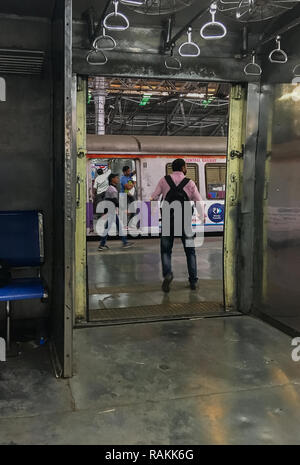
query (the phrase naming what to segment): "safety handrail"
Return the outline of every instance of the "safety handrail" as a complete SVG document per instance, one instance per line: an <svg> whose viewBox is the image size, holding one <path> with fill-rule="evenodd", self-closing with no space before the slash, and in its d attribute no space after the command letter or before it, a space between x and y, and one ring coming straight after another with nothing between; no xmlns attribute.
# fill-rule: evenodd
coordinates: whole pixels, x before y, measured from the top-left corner
<svg viewBox="0 0 300 465"><path fill-rule="evenodd" d="M212 17L212 21L209 22L203 25L200 31L200 34L203 39L208 40L212 40L221 39L225 37L227 33L227 29L225 25L221 22L215 21L215 18L217 10L217 4L215 1L210 7L210 13ZM217 27L222 30L221 34L216 34L210 35L205 33L205 29L212 27L212 26Z"/></svg>
<svg viewBox="0 0 300 465"><path fill-rule="evenodd" d="M93 43L93 48L98 51L104 50L106 51L110 51L115 49L117 45L115 39L112 37L108 35L106 35L106 31L104 26L103 29L102 35L96 37ZM99 42L104 41L111 41L112 45L113 46L107 47L109 46L99 46Z"/></svg>
<svg viewBox="0 0 300 465"><path fill-rule="evenodd" d="M110 13L104 18L103 22L103 26L108 30L114 30L123 31L129 28L129 21L126 15L118 11L119 4L119 0L113 0L114 8L114 12ZM109 25L108 20L113 17L117 17L122 18L125 22L125 24L115 25L110 24Z"/></svg>
<svg viewBox="0 0 300 465"><path fill-rule="evenodd" d="M201 52L199 47L196 43L192 41L192 29L190 26L187 31L188 41L183 43L180 47L178 52L181 57L197 57L199 56ZM195 53L184 53L183 49L187 46L193 49L195 49Z"/></svg>
<svg viewBox="0 0 300 465"><path fill-rule="evenodd" d="M94 49L89 52L86 58L88 64L94 66L100 66L104 65L108 62L108 58L106 56L102 51L103 50L98 50ZM97 60L93 62L90 61L93 56L98 55L96 54L101 54L101 57L104 58L104 61L97 61Z"/></svg>
<svg viewBox="0 0 300 465"><path fill-rule="evenodd" d="M288 56L281 48L281 36L277 36L276 39L277 44L277 48L272 51L271 52L269 56L269 61L272 63L281 64L285 64L288 60ZM274 58L274 56L275 54L283 56L283 60L279 60Z"/></svg>
<svg viewBox="0 0 300 465"><path fill-rule="evenodd" d="M262 70L261 66L257 63L256 62L255 60L256 54L254 50L252 53L252 62L248 63L245 67L244 69L244 73L249 76L259 76L262 74ZM250 67L253 69L257 70L257 72L252 72L250 71Z"/></svg>

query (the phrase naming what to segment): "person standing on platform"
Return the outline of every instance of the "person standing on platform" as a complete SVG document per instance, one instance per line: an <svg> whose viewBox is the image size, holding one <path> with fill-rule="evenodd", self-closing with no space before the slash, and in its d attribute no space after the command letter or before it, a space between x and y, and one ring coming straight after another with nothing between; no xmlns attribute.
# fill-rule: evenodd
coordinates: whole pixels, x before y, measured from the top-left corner
<svg viewBox="0 0 300 465"><path fill-rule="evenodd" d="M118 232L123 244L123 248L129 248L135 244L128 242L118 215L115 210L112 218L109 214L106 223L105 227L106 233L101 238L100 243L98 249L100 251L104 251L110 248L106 244L111 227L116 223L116 225ZM117 174L111 173L108 178L109 186L106 190L104 200L110 201L115 205L116 209L119 207L119 190L118 192L119 177Z"/></svg>
<svg viewBox="0 0 300 465"><path fill-rule="evenodd" d="M130 203L134 201L135 200L135 196L134 191L136 185L136 181L132 178L136 175L136 171L131 172L130 167L128 166L124 166L122 170L123 172L123 176L122 174L120 182L121 186L121 193L126 193L128 198L128 203Z"/></svg>
<svg viewBox="0 0 300 465"><path fill-rule="evenodd" d="M96 211L98 203L104 200L106 190L108 189L109 185L108 179L111 173L111 171L109 168L105 173L101 168L96 171L98 175L95 179L94 184L94 213L96 213Z"/></svg>
<svg viewBox="0 0 300 465"><path fill-rule="evenodd" d="M191 231L192 217L192 212L191 201L196 202L196 207L199 214L202 219L204 218L204 213L202 205L202 199L195 183L186 177L187 170L185 160L181 159L176 159L172 164L173 174L161 178L150 200L157 200L162 196L163 200L170 204L176 201L181 204L181 218L178 220L181 221L181 238L184 248L186 256L189 275L190 289L195 290L198 282L196 253L195 251L193 235ZM161 243L161 257L163 273L163 279L162 290L167 293L170 289L170 285L173 279L171 259L174 239L176 237L174 213L172 217L172 209L169 213L169 234L164 236L164 230L162 230ZM183 215L188 215L188 222L190 222L190 232L185 230L185 223ZM164 210L164 206L162 209L162 224L164 224ZM189 204L189 209L185 210L185 202ZM193 245L191 247L191 240Z"/></svg>

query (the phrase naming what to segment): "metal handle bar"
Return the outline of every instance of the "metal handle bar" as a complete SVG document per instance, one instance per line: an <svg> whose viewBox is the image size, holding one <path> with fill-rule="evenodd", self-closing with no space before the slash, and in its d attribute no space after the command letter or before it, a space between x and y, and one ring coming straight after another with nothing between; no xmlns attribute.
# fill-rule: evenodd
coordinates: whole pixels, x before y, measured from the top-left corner
<svg viewBox="0 0 300 465"><path fill-rule="evenodd" d="M120 3L127 5L137 6L141 6L145 4L145 0L120 0Z"/></svg>
<svg viewBox="0 0 300 465"><path fill-rule="evenodd" d="M288 57L286 53L281 48L281 36L277 36L276 40L277 44L277 49L272 50L269 56L269 61L272 63L280 64L284 64L288 61ZM280 55L283 56L283 60L279 60L274 58L273 57L276 52L277 56L278 54L282 54Z"/></svg>
<svg viewBox="0 0 300 465"><path fill-rule="evenodd" d="M215 22L215 18L217 10L217 3L213 3L210 8L210 12L212 16L212 21L207 23L201 28L200 33L201 37L206 40L212 40L221 39L225 37L227 33L227 29L223 23L216 21ZM222 30L221 34L209 35L205 34L205 30L210 27L212 27L212 26L220 28Z"/></svg>
<svg viewBox="0 0 300 465"><path fill-rule="evenodd" d="M295 77L300 77L300 64L299 64L295 66L293 70L293 73ZM299 71L296 70L299 69Z"/></svg>
<svg viewBox="0 0 300 465"><path fill-rule="evenodd" d="M255 6L254 0L241 0L236 11L236 18L238 19L242 18L245 14L252 14L254 10ZM249 8L244 11L242 11L240 10L244 8ZM247 3L245 6L244 3L247 2Z"/></svg>
<svg viewBox="0 0 300 465"><path fill-rule="evenodd" d="M224 0L219 0L218 5L217 3L218 9L218 10L222 12L226 11L236 10L237 5L238 1L238 0L233 1L229 1L227 2ZM233 6L226 7L228 5L235 5ZM225 5L225 7L222 7L221 5Z"/></svg>
<svg viewBox="0 0 300 465"><path fill-rule="evenodd" d="M178 52L181 57L197 57L199 56L201 52L199 47L196 43L192 41L192 29L193 28L189 27L187 32L188 40L187 42L183 43L180 47ZM183 52L183 48L185 47L188 46L195 49L195 53L185 53Z"/></svg>
<svg viewBox="0 0 300 465"><path fill-rule="evenodd" d="M96 37L96 38L93 43L93 48L98 51L104 50L109 51L110 51L116 48L117 45L115 39L112 37L108 35L106 35L106 31L104 27L103 28L103 32L101 36ZM103 47L99 46L99 42L101 42L101 40L111 41L112 45L113 46L107 47L109 46Z"/></svg>
<svg viewBox="0 0 300 465"><path fill-rule="evenodd" d="M109 14L104 18L103 25L107 30L114 30L123 31L129 28L129 21L127 17L122 13L121 14L118 10L119 1L117 0L113 0L114 6L114 12L113 12ZM109 25L108 20L112 17L119 17L125 20L125 24L121 25Z"/></svg>
<svg viewBox="0 0 300 465"><path fill-rule="evenodd" d="M261 66L257 63L255 61L255 53L253 50L252 55L252 62L247 64L244 69L244 73L249 76L259 76L262 74L262 70ZM250 67L257 70L257 72L253 72L249 71Z"/></svg>
<svg viewBox="0 0 300 465"><path fill-rule="evenodd" d="M91 50L88 54L86 58L87 61L89 65L95 66L99 66L104 65L108 62L108 59L104 53L100 50ZM104 58L104 61L92 62L90 61L92 57L100 53L101 53L101 57Z"/></svg>

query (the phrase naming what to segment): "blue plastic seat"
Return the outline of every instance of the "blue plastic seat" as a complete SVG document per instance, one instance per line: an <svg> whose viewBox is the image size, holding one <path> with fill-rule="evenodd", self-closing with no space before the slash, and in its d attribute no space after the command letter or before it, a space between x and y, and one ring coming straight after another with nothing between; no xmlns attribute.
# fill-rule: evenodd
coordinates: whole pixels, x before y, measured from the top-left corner
<svg viewBox="0 0 300 465"><path fill-rule="evenodd" d="M12 268L34 268L35 277L12 279L7 286L0 287L0 301L6 302L7 336L7 346L9 349L10 343L10 327L11 301L34 299L46 299L48 295L45 284L41 278L37 276L36 268L38 268L38 274L40 277L40 268L44 261L43 224L43 216L41 212L37 211L2 211L0 214L0 259L6 262Z"/></svg>
<svg viewBox="0 0 300 465"><path fill-rule="evenodd" d="M12 280L8 285L4 287L0 287L0 301L12 301L32 299L40 299L48 297L42 281L40 278L21 278Z"/></svg>

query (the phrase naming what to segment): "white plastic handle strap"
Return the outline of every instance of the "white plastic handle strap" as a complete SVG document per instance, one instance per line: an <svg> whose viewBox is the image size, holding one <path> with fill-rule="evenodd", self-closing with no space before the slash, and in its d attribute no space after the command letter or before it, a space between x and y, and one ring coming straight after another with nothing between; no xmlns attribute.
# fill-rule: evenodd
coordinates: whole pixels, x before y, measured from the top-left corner
<svg viewBox="0 0 300 465"><path fill-rule="evenodd" d="M227 33L227 29L223 23L216 21L215 22L215 18L217 10L217 4L216 2L212 4L210 8L210 12L212 16L212 21L207 23L201 28L200 33L201 37L206 40L210 40L221 39L225 37ZM204 32L211 27L213 27L221 29L221 33L220 34L216 34L210 35Z"/></svg>
<svg viewBox="0 0 300 465"><path fill-rule="evenodd" d="M105 65L108 61L108 59L104 53L100 50L91 50L88 54L86 58L89 65L96 66L100 66Z"/></svg>
<svg viewBox="0 0 300 465"><path fill-rule="evenodd" d="M136 6L141 6L145 4L145 0L120 0L120 3L127 5Z"/></svg>
<svg viewBox="0 0 300 465"><path fill-rule="evenodd" d="M115 39L112 37L108 35L106 35L106 31L104 27L103 30L103 32L101 36L96 37L96 38L93 43L93 48L98 51L104 50L106 51L110 51L116 48L117 45ZM111 44L109 47L108 43L111 42ZM102 46L101 44L102 41ZM103 44L104 42L104 46ZM106 42L106 46L105 44Z"/></svg>
<svg viewBox="0 0 300 465"><path fill-rule="evenodd" d="M182 65L179 59L178 59L173 56L174 46L175 48L175 43L174 43L171 45L170 56L166 58L164 63L166 68L172 70L180 70L182 66Z"/></svg>
<svg viewBox="0 0 300 465"><path fill-rule="evenodd" d="M249 76L260 76L262 73L262 69L260 65L256 63L255 58L255 53L253 50L252 55L252 62L247 64L244 69L244 73Z"/></svg>
<svg viewBox="0 0 300 465"><path fill-rule="evenodd" d="M269 61L272 63L280 64L284 64L288 61L288 57L286 53L281 49L281 36L277 36L276 40L277 44L277 49L275 49L270 53L269 57ZM281 60L280 58L279 60L274 57L275 53L277 56L280 55L284 58Z"/></svg>
<svg viewBox="0 0 300 465"><path fill-rule="evenodd" d="M172 56L171 56L165 59L165 66L167 69L174 70L180 70L182 66L181 62L176 58Z"/></svg>
<svg viewBox="0 0 300 465"><path fill-rule="evenodd" d="M188 40L188 41L182 44L180 47L178 52L181 57L197 57L199 56L201 52L199 47L196 43L192 41L192 29L190 26L187 32ZM194 53L184 53L184 48L187 47L188 47L195 50Z"/></svg>
<svg viewBox="0 0 300 465"><path fill-rule="evenodd" d="M129 21L127 17L122 13L121 14L118 10L119 1L117 0L113 0L114 6L114 12L111 13L106 16L103 22L103 25L105 29L110 30L114 30L123 31L129 28ZM125 21L125 24L114 25L110 24L109 24L108 20L112 17L116 17L120 18Z"/></svg>
<svg viewBox="0 0 300 465"><path fill-rule="evenodd" d="M295 66L293 70L293 73L295 77L300 77L300 64L299 64Z"/></svg>

